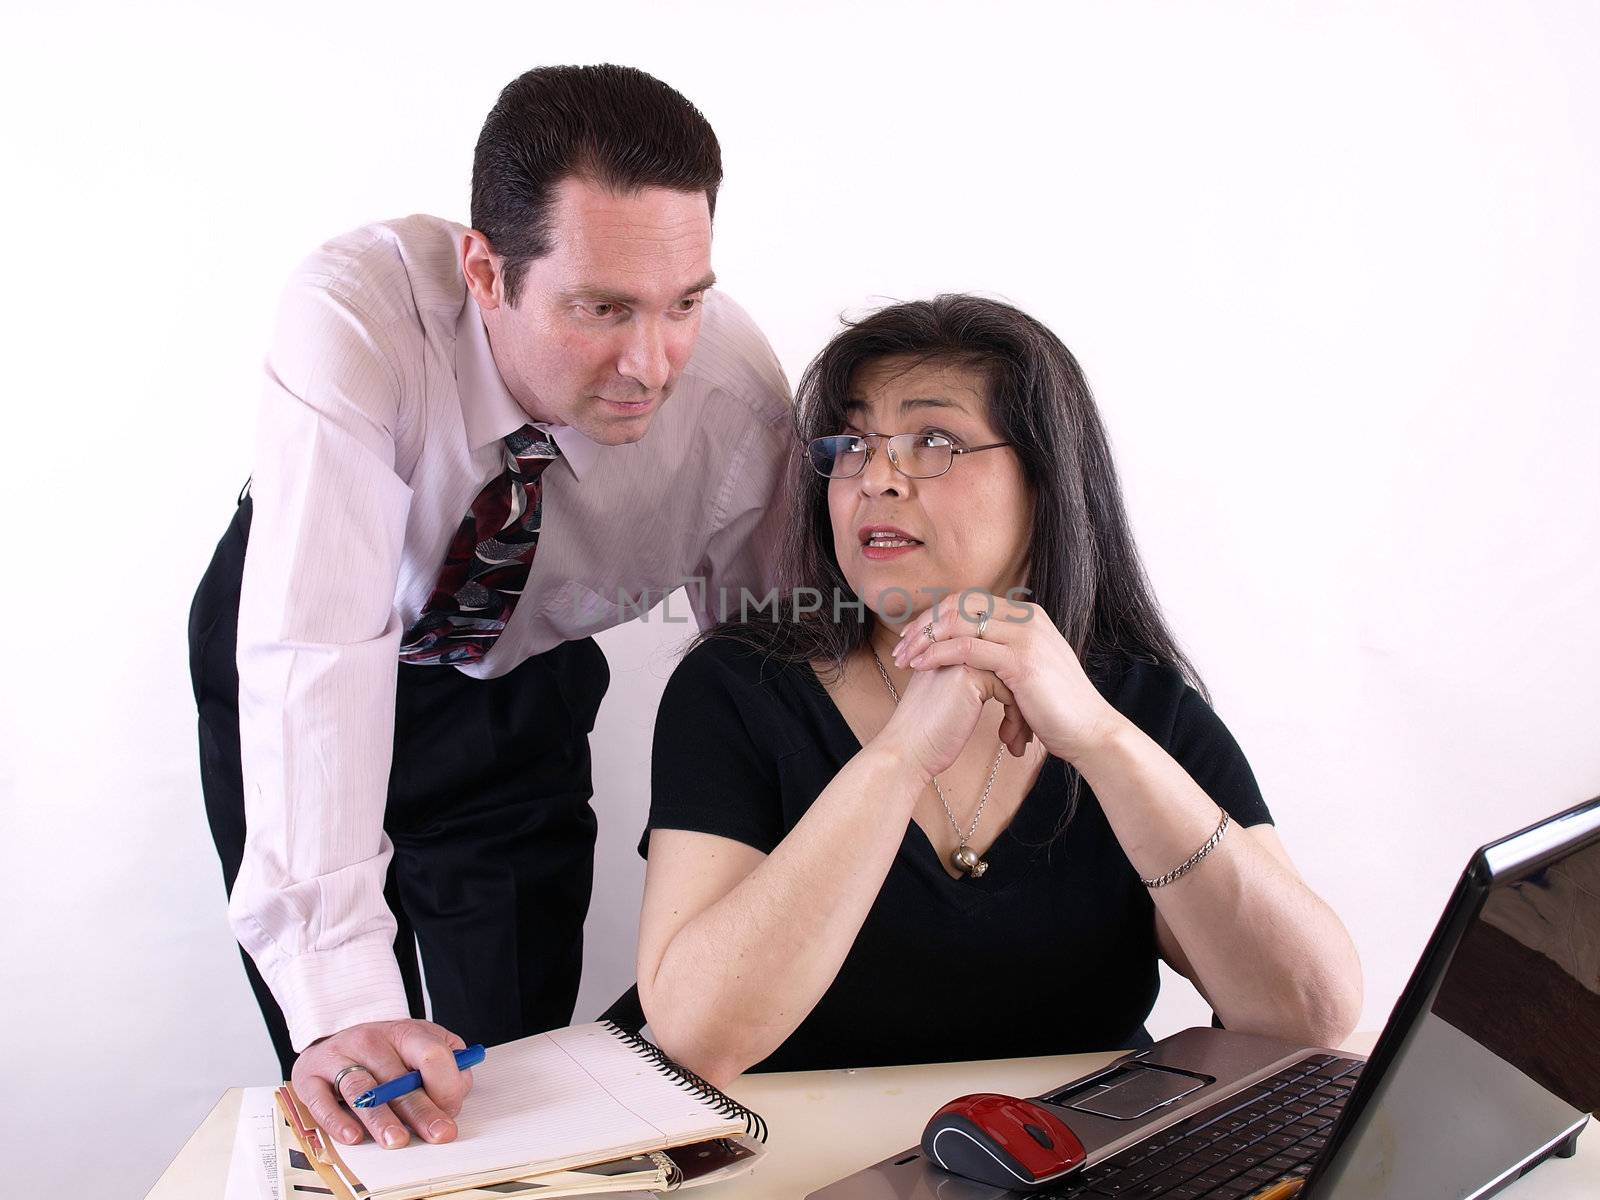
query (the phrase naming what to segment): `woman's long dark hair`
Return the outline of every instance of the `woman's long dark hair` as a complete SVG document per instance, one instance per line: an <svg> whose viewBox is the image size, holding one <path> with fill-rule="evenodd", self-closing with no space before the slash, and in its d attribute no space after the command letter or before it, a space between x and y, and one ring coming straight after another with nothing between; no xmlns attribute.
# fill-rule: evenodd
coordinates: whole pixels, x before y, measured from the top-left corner
<svg viewBox="0 0 1600 1200"><path fill-rule="evenodd" d="M1011 305L968 294L944 294L928 300L891 305L846 325L805 370L796 393L796 431L801 443L844 430L851 386L862 367L888 357L975 367L987 378L990 421L1021 461L1033 499L1027 598L1049 615L1094 679L1128 659L1171 666L1203 694L1204 684L1166 626L1134 546L1105 432L1081 368L1065 345L1044 325ZM797 458L791 514L782 559L779 610L723 621L700 637L733 636L786 661L814 660L841 671L849 654L866 641L873 616L852 605L834 611L833 596L854 597L837 561L827 497L828 483L801 456ZM794 599L805 588L824 597L821 612L807 613Z"/></svg>

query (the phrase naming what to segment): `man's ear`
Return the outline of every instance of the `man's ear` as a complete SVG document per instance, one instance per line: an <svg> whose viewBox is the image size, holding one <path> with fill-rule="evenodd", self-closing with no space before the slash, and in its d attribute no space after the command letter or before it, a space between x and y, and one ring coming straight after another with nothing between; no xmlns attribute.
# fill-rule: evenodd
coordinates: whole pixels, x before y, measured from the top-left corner
<svg viewBox="0 0 1600 1200"><path fill-rule="evenodd" d="M502 264L485 235L469 228L463 235L461 247L461 263L467 287L481 310L497 309L504 301Z"/></svg>

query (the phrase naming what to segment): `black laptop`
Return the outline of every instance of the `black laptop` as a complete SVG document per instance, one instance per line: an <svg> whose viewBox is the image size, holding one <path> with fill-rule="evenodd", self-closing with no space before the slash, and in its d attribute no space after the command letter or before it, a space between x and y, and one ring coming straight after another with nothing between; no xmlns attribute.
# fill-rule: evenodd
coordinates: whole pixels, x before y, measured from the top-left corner
<svg viewBox="0 0 1600 1200"><path fill-rule="evenodd" d="M1217 1029L1189 1029L1040 1096L1078 1135L1089 1154L1083 1167L1041 1196L1080 1200L1242 1200L1282 1180L1303 1178L1302 1200L1468 1200L1491 1195L1553 1155L1570 1156L1590 1114L1600 1108L1600 802L1600 797L1487 845L1472 857L1369 1059ZM986 1200L1011 1194L947 1174L912 1148L812 1194L808 1200Z"/></svg>

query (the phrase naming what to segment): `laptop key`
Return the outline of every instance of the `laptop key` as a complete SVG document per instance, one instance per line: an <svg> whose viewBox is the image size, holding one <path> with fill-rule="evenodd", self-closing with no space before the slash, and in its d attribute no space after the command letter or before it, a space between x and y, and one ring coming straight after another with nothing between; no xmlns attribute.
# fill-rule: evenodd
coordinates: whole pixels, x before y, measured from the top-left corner
<svg viewBox="0 0 1600 1200"><path fill-rule="evenodd" d="M1147 1169L1148 1174L1158 1173L1170 1167L1177 1160L1171 1149L1162 1148L1130 1161L1130 1166L1135 1165L1141 1169Z"/></svg>
<svg viewBox="0 0 1600 1200"><path fill-rule="evenodd" d="M1141 1162L1124 1171L1117 1177L1123 1186L1130 1187L1143 1182L1161 1173L1167 1168L1161 1165L1151 1166L1146 1163Z"/></svg>
<svg viewBox="0 0 1600 1200"><path fill-rule="evenodd" d="M1178 1194L1178 1189L1185 1188L1194 1189L1194 1194L1204 1194L1204 1187L1196 1179L1179 1180L1175 1182L1162 1183L1153 1178L1134 1190L1123 1193L1117 1200L1164 1200Z"/></svg>
<svg viewBox="0 0 1600 1200"><path fill-rule="evenodd" d="M1127 1173L1123 1172L1109 1178L1103 1179L1096 1184L1096 1191L1101 1194L1113 1196L1124 1196L1145 1182L1145 1180L1132 1181L1126 1178Z"/></svg>
<svg viewBox="0 0 1600 1200"><path fill-rule="evenodd" d="M1127 1179L1123 1173L1118 1173L1115 1177L1100 1180L1096 1185L1096 1194L1124 1197L1142 1188L1147 1181L1143 1180L1135 1181Z"/></svg>
<svg viewBox="0 0 1600 1200"><path fill-rule="evenodd" d="M1217 1148L1225 1151L1231 1155L1244 1150L1253 1144L1257 1139L1251 1136L1251 1131L1246 1130L1221 1138L1214 1144Z"/></svg>
<svg viewBox="0 0 1600 1200"><path fill-rule="evenodd" d="M1278 1085L1269 1083L1259 1084L1238 1094L1246 1105L1269 1099L1277 1094Z"/></svg>
<svg viewBox="0 0 1600 1200"><path fill-rule="evenodd" d="M1271 1154L1258 1149L1236 1157L1221 1165L1222 1169L1227 1170L1233 1176L1241 1175L1248 1170L1261 1164Z"/></svg>
<svg viewBox="0 0 1600 1200"><path fill-rule="evenodd" d="M1197 1173L1197 1168L1188 1168L1179 1166L1164 1172L1148 1181L1148 1185L1156 1195L1166 1195L1168 1189L1174 1188L1193 1179Z"/></svg>

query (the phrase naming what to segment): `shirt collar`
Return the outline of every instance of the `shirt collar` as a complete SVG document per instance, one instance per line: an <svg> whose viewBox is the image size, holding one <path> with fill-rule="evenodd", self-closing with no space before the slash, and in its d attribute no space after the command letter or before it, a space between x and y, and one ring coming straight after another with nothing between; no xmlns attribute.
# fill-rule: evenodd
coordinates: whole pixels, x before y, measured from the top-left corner
<svg viewBox="0 0 1600 1200"><path fill-rule="evenodd" d="M562 457L578 479L592 466L602 447L573 427L532 421L508 390L494 362L482 316L474 298L467 292L456 327L455 370L466 430L473 451L501 439L528 423L549 434L561 451Z"/></svg>

